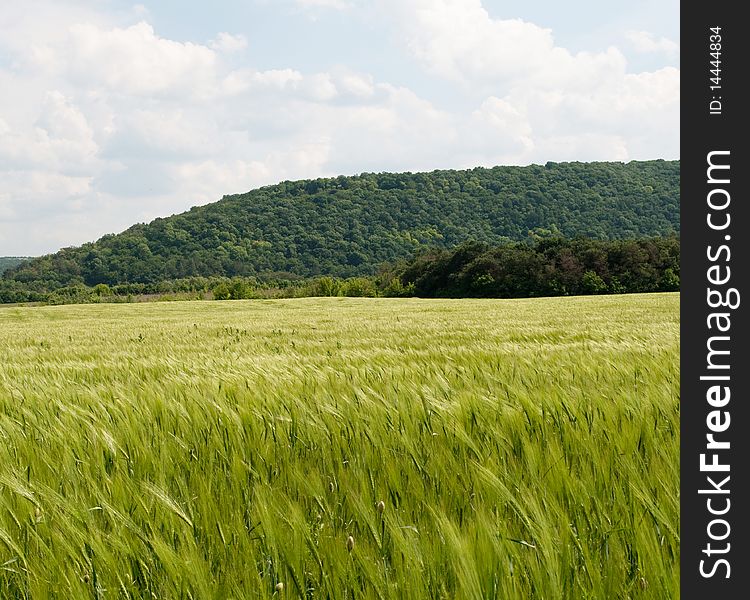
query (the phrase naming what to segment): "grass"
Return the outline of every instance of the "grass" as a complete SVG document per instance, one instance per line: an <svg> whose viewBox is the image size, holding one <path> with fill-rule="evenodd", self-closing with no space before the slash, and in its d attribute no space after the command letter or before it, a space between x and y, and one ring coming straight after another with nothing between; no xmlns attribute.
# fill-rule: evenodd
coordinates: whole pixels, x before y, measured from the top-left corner
<svg viewBox="0 0 750 600"><path fill-rule="evenodd" d="M0 310L0 598L546 598L669 598L679 596L679 295L658 294L521 300L325 299L7 308Z"/></svg>

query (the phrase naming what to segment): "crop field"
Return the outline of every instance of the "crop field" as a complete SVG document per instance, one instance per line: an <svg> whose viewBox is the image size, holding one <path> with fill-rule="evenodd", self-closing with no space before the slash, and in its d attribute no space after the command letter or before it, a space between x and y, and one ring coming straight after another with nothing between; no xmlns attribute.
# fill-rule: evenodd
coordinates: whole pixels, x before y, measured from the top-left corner
<svg viewBox="0 0 750 600"><path fill-rule="evenodd" d="M675 294L514 300L449 300L329 298L0 308L0 599L194 598L601 599L671 598L679 596L679 296Z"/></svg>

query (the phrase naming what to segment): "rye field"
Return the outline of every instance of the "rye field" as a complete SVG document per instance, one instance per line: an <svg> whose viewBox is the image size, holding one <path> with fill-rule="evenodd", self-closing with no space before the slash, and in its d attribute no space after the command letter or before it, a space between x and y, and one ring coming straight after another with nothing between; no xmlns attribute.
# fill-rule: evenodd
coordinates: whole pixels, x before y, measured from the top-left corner
<svg viewBox="0 0 750 600"><path fill-rule="evenodd" d="M0 308L0 599L190 598L605 599L677 598L679 593L679 298L677 293L521 300L305 299Z"/></svg>

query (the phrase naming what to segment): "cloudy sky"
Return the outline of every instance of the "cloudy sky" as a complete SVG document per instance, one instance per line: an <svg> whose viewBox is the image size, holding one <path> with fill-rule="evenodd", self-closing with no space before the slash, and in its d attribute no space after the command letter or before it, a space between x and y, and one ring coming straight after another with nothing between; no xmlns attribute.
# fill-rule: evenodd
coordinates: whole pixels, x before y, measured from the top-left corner
<svg viewBox="0 0 750 600"><path fill-rule="evenodd" d="M0 255L36 255L93 240L108 233L280 180L377 171L412 171L572 160L679 159L679 0L604 2L597 0L320 0L146 0L139 4L118 0L27 0L2 3L0 26Z"/></svg>

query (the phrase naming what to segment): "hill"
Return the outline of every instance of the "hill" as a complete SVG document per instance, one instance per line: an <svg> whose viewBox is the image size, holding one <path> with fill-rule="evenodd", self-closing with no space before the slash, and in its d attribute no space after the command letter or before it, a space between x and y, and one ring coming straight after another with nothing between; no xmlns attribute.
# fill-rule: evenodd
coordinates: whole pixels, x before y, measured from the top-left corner
<svg viewBox="0 0 750 600"><path fill-rule="evenodd" d="M410 256L422 246L449 248L468 240L493 244L553 233L568 237L584 236L596 239L616 239L674 235L679 232L679 161L658 160L626 163L551 163L521 167L501 167L435 171L428 173L384 173L280 183L229 197L184 213L133 226L121 233L26 262L6 272L3 277L50 290L64 285L136 282L145 283L195 276L243 276L285 272L300 276L331 275L343 277L370 274L382 263Z"/></svg>

